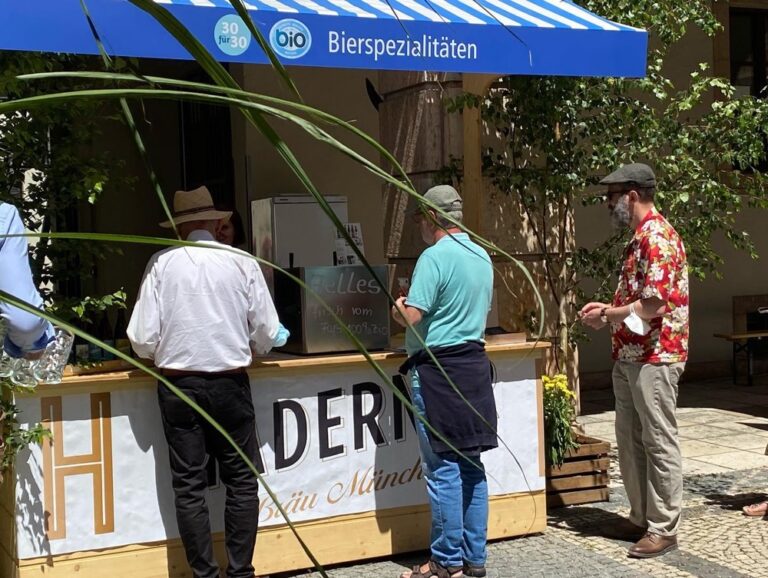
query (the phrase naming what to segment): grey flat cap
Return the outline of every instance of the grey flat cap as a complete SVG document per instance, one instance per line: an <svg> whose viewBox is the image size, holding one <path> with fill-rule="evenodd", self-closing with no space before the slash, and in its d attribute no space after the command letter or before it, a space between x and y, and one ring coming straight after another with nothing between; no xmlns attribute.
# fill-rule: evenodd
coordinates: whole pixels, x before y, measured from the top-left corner
<svg viewBox="0 0 768 578"><path fill-rule="evenodd" d="M641 163L633 163L622 166L608 175L599 182L603 185L633 183L641 187L656 187L656 180L654 172L648 165Z"/></svg>

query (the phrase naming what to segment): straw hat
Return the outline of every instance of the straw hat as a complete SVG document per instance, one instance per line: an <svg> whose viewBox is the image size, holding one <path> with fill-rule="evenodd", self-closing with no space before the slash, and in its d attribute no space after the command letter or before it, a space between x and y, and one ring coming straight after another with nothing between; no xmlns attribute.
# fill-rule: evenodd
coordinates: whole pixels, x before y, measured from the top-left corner
<svg viewBox="0 0 768 578"><path fill-rule="evenodd" d="M233 212L229 211L219 211L215 209L212 197L207 187L202 186L192 191L176 191L174 195L173 210L174 208L173 220L176 225L187 222L195 221L218 220L230 218ZM171 228L171 221L160 222L160 227Z"/></svg>

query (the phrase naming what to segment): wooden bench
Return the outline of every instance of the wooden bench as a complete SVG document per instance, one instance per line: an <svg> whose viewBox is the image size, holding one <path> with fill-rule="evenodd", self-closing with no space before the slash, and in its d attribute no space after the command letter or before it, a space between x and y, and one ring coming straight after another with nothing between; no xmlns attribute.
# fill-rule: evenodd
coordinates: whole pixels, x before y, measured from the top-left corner
<svg viewBox="0 0 768 578"><path fill-rule="evenodd" d="M734 385L738 376L738 371L737 354L744 352L747 356L747 382L748 386L753 386L754 364L754 354L761 341L768 339L768 331L747 331L749 332L724 334L718 333L714 334L715 337L725 339L732 342L733 350L733 357L732 366Z"/></svg>

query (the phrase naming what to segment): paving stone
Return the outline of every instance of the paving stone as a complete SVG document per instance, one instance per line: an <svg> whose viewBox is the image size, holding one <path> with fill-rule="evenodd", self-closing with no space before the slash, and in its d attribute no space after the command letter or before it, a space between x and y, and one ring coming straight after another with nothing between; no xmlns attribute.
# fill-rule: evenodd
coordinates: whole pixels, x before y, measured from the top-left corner
<svg viewBox="0 0 768 578"><path fill-rule="evenodd" d="M694 458L689 458L683 457L683 471L684 475L703 474L709 474L724 473L729 471L732 469L725 466L714 464ZM704 456L701 458L708 457L710 456Z"/></svg>
<svg viewBox="0 0 768 578"><path fill-rule="evenodd" d="M761 436L748 433L740 433L733 436L711 440L709 442L729 448L746 450L765 449L766 445L768 445L768 440Z"/></svg>
<svg viewBox="0 0 768 578"><path fill-rule="evenodd" d="M701 439L709 441L712 441L717 438L724 438L730 436L736 435L735 429L727 429L724 427L717 427L711 423L706 424L699 424L679 427L679 436L683 439Z"/></svg>
<svg viewBox="0 0 768 578"><path fill-rule="evenodd" d="M655 559L639 560L627 558L628 542L605 538L600 534L606 523L628 515L629 507L619 471L615 446L611 451L611 497L609 502L549 510L547 531L543 534L494 542L488 546L488 578L687 578L691 577L718 578L768 577L768 520L743 517L741 506L768 498L768 467L755 468L751 459L763 464L757 451L751 451L750 461L740 442L737 449L724 446L722 441L709 439L701 445L692 434L691 440L682 442L686 466L684 476L684 508L677 551ZM752 418L742 399L738 414L729 410L740 405L738 393L723 391L733 386L716 382L703 384L697 391L696 407L684 408L680 413L690 419L689 433L712 433L729 432L737 437L740 423L765 424ZM396 578L405 570L426 558L428 553L422 552L387 560L362 563L327 569L329 578ZM614 413L600 410L599 420L586 418L587 432L591 423L603 431L610 431ZM317 578L319 573L302 572L282 575L278 578L300 577ZM724 451L705 456L714 444L720 444ZM704 462L713 456L730 468ZM601 395L599 403L610 401L606 395ZM700 473L707 468L713 469L710 473Z"/></svg>
<svg viewBox="0 0 768 578"><path fill-rule="evenodd" d="M710 442L699 440L684 439L680 441L681 450L684 456L691 458L731 452L732 448Z"/></svg>
<svg viewBox="0 0 768 578"><path fill-rule="evenodd" d="M696 460L715 465L732 469L753 468L768 466L768 456L762 455L752 452L736 450L729 453L723 453L695 458Z"/></svg>

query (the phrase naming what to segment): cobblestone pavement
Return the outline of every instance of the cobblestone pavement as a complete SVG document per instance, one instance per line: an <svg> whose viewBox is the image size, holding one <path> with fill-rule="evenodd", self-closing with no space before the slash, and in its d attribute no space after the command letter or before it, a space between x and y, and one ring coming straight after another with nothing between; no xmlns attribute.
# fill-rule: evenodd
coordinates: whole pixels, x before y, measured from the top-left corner
<svg viewBox="0 0 768 578"><path fill-rule="evenodd" d="M489 544L488 578L615 577L698 577L711 578L768 577L768 519L743 517L741 506L766 497L768 490L768 466L768 459L764 454L768 436L768 388L762 387L748 390L714 382L681 391L679 415L685 460L685 490L683 519L679 536L679 550L652 560L634 560L625 555L630 543L601 537L601 528L608 522L628 514L628 505L618 470L614 465L611 472L611 502L550 510L546 533ZM422 552L387 560L327 569L331 578L396 578L405 569L425 559L428 553ZM588 433L613 440L610 392L596 392L584 402L586 414L582 420ZM319 573L282 574L280 578L296 577L317 578ZM612 464L618 463L613 449Z"/></svg>

